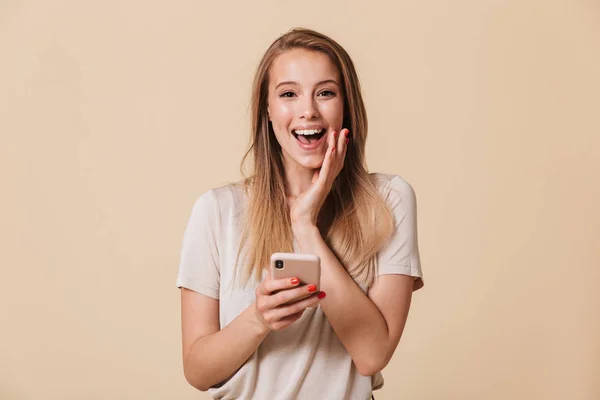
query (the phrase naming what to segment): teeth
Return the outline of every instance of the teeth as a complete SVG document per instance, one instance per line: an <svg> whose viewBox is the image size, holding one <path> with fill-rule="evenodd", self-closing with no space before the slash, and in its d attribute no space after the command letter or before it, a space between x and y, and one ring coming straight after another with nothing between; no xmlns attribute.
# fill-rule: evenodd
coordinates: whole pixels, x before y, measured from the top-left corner
<svg viewBox="0 0 600 400"><path fill-rule="evenodd" d="M319 133L323 130L319 129L309 129L307 130L296 130L292 131L299 135L314 135Z"/></svg>

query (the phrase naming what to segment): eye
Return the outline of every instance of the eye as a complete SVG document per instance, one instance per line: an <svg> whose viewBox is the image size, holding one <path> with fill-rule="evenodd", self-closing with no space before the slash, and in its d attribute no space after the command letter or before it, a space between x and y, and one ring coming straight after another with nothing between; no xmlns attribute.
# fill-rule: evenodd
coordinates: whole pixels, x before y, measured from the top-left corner
<svg viewBox="0 0 600 400"><path fill-rule="evenodd" d="M295 95L293 92L285 92L281 94L280 93L280 97L291 97Z"/></svg>
<svg viewBox="0 0 600 400"><path fill-rule="evenodd" d="M322 91L319 95L324 95L326 97L331 97L335 95L335 93L330 90L326 90Z"/></svg>

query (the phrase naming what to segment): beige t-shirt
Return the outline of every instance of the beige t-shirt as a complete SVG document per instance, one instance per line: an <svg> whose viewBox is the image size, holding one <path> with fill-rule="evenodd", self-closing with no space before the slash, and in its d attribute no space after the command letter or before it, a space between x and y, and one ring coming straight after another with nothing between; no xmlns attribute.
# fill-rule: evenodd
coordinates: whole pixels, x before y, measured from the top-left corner
<svg viewBox="0 0 600 400"><path fill-rule="evenodd" d="M314 399L340 400L345 399L369 399L373 390L383 387L383 375L379 373L371 377L365 377L359 374L350 356L334 332L320 306L306 309L302 317L284 330L271 332L242 367L220 386L208 390L214 399L267 399L271 400ZM219 300L221 329L226 326L255 301L255 288L258 282L253 280L245 289L235 289L230 283L233 276L234 265L241 235L241 219L247 199L240 182L210 190L199 197L195 203L184 235L176 287L184 287ZM415 193L409 184L399 176L383 174L374 174L380 191L392 209L395 220L396 230L387 244L378 254L378 274L403 274L415 277L414 290L421 288L423 284L417 239L416 204ZM298 252L297 244L294 240L294 250ZM361 289L366 293L366 287L361 285Z"/></svg>

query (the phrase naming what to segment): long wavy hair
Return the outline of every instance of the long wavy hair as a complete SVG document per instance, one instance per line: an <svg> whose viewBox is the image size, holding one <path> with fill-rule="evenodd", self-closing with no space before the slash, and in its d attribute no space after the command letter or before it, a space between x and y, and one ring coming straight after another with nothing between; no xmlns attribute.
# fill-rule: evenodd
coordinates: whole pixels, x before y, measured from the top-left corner
<svg viewBox="0 0 600 400"><path fill-rule="evenodd" d="M337 43L325 35L309 29L295 28L286 33L273 42L260 61L253 81L251 107L251 129L250 146L242 160L241 166L248 201L244 216L244 223L238 255L238 261L243 247L247 247L247 256L243 263L236 262L236 277L246 283L253 274L257 281L261 280L263 270L269 266L271 254L275 252L293 252L293 236L286 194L282 151L268 118L267 105L270 68L277 57L283 53L293 49L302 49L324 53L340 71L342 89L344 94L343 127L349 129L351 138L343 168L337 177L318 217L318 227L329 247L356 282L371 286L376 276L376 255L393 231L393 217L366 166L365 149L368 128L367 115L356 70L348 53ZM249 173L245 172L244 166L250 155L253 161Z"/></svg>

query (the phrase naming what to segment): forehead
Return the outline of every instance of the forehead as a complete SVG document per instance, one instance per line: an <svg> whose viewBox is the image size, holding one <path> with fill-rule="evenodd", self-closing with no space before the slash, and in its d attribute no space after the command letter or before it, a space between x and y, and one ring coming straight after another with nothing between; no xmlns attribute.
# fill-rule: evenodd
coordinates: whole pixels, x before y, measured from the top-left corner
<svg viewBox="0 0 600 400"><path fill-rule="evenodd" d="M301 49L293 49L278 56L273 62L270 72L270 79L271 85L277 85L278 82L285 81L295 81L302 85L311 85L326 79L334 79L339 82L339 71L327 55L320 52Z"/></svg>

